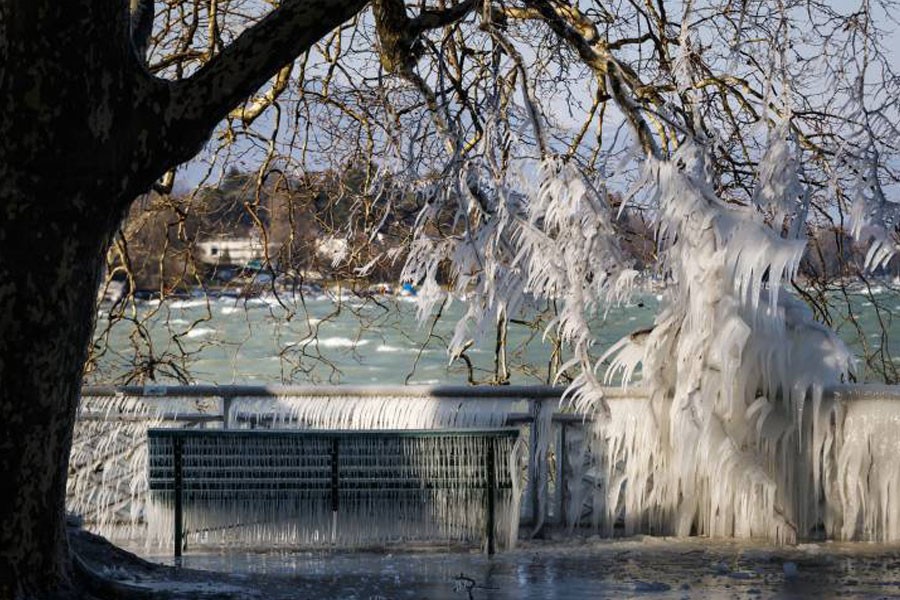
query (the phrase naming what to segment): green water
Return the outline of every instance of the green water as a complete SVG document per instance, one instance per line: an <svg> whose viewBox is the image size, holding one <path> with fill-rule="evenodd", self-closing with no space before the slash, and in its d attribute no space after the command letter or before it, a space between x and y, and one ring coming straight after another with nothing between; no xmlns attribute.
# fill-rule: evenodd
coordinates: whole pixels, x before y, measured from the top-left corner
<svg viewBox="0 0 900 600"><path fill-rule="evenodd" d="M151 371L157 383L175 383L179 376L194 383L226 384L299 383L389 384L416 383L465 383L470 379L487 384L494 376L495 330L488 330L466 353L472 365L471 371L461 359L450 364L446 348L466 307L459 299L445 307L441 318L420 323L412 300L385 296L361 297L350 294L306 293L303 297L286 295L244 299L222 297L140 302L130 307L129 318L110 323L108 308L98 312L97 368L88 375L91 383L147 382ZM900 310L900 292L878 287L873 294L853 294L848 304L836 296L830 297L837 330L860 357L882 346L881 322L888 333L893 354L900 357L900 331L893 321L893 314ZM542 338L548 322L510 324L508 362L511 384L547 383L553 344ZM661 298L655 294L638 294L628 305L611 308L605 318L597 316L594 327L597 354L629 332L651 326ZM859 380L879 381L882 377L860 361ZM864 334L861 338L848 314L852 314ZM891 366L893 358L886 355L885 362Z"/></svg>

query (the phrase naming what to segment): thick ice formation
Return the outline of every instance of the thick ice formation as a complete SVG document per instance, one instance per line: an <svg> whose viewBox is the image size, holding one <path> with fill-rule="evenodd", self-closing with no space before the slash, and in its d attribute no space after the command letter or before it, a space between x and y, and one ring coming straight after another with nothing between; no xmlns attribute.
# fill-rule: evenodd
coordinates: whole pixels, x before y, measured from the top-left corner
<svg viewBox="0 0 900 600"><path fill-rule="evenodd" d="M791 130L790 115L781 119L776 127L769 132L769 145L759 164L759 178L753 197L754 204L770 216L774 229L779 232L785 224L785 220L794 215L791 237L796 237L800 227L805 224L809 198L807 191L802 185L799 179L799 171L801 164Z"/></svg>
<svg viewBox="0 0 900 600"><path fill-rule="evenodd" d="M458 324L450 346L451 358L471 344L481 341L489 327L503 323L536 301L553 300L560 310L545 331L573 348L572 359L559 370L577 366L577 380L570 390L572 400L580 411L606 410L599 378L595 375L596 359L590 352L594 343L592 322L599 311L626 298L633 288L637 274L621 250L614 226L615 214L608 201L607 189L593 185L571 162L559 157L549 156L541 161L525 160L507 172L467 165L460 177L466 181L464 198L458 198L453 189L437 195L423 210L402 278L421 285L418 300L421 320L430 316L434 307L449 295L436 282L439 269L445 265L451 272L452 289L449 296L466 298L468 310ZM429 222L439 220L441 202L457 204L455 222L462 233L443 239L435 237Z"/></svg>
<svg viewBox="0 0 900 600"><path fill-rule="evenodd" d="M82 399L75 427L67 481L67 511L80 515L93 531L109 536L130 537L143 520L147 486L146 473L147 455L146 432L148 427L160 426L165 404L156 405L136 397L109 396Z"/></svg>
<svg viewBox="0 0 900 600"><path fill-rule="evenodd" d="M147 429L154 427L221 427L214 417L222 414L222 398L116 396L83 396L77 423L70 468L67 510L81 514L90 530L119 539L142 539L148 543L171 545L173 529L172 508L165 497L152 501L148 489ZM475 539L484 532L483 490L469 490L455 495L449 491L437 493L425 503L423 499L392 497L379 502L356 502L348 497L341 512L341 538L323 537L323 523L332 519L330 505L253 497L243 498L244 504L224 500L218 508L212 496L201 510L188 510L186 528L193 540L219 543L317 545L355 545L403 539ZM278 428L335 430L489 428L504 426L510 414L528 412L528 400L511 399L367 394L341 396L327 395L239 396L230 399L227 418L232 428ZM498 494L498 540L511 548L518 526L523 471L521 446L506 449L496 468L514 468L505 478L512 480L513 488ZM420 448L409 448L423 471L433 453L423 440ZM552 408L544 415L548 429Z"/></svg>
<svg viewBox="0 0 900 600"><path fill-rule="evenodd" d="M821 530L838 539L898 539L900 532L891 502L890 465L870 431L849 433L845 428L855 410L823 394L825 389L845 382L853 367L851 354L831 331L815 322L808 308L781 288L794 277L806 244L800 239L809 198L800 181L787 118L774 127L760 166L758 188L746 207L718 199L703 145L686 138L670 159L647 158L643 188L652 190L660 256L668 287L654 327L622 340L598 360L593 355L592 321L612 302L619 301L630 289L634 276L618 247L611 212L603 186L589 183L571 164L551 157L542 162L533 177L509 175L500 183L495 174L489 189L517 199L515 206L508 202L502 221L488 210L467 221L465 232L448 243L422 237L407 273L427 278L441 260L453 260L457 296L472 291L478 306L466 321L503 318L502 312L484 310L499 298L516 298L519 306L533 298L555 301L560 313L549 329L571 346L574 358L565 366L577 375L566 396L576 410L594 415L595 433L585 448L592 458L582 465L577 456L565 456L576 476L570 480L568 516L574 527L586 502L592 502L595 522L609 533L619 524L628 532L767 538L787 543ZM614 409L605 401L598 371L610 360L605 380L637 378L650 395L649 400L617 400ZM497 273L502 273L503 293L486 294ZM496 244L496 252L485 251L485 234ZM878 474L877 483L864 476L864 472ZM579 488L581 479L593 482L592 487Z"/></svg>
<svg viewBox="0 0 900 600"><path fill-rule="evenodd" d="M873 148L869 148L860 159L854 160L853 170L856 175L853 187L854 196L850 215L851 233L855 240L869 244L864 263L867 268L874 269L885 266L898 251L898 246L894 231L900 223L900 204L888 200L879 178L879 154Z"/></svg>
<svg viewBox="0 0 900 600"><path fill-rule="evenodd" d="M517 239L519 250L514 264L525 273L526 293L558 301L559 313L547 330L554 329L561 341L573 347L573 357L560 371L580 364L581 369L571 388L574 392L572 397L579 409L588 412L607 409L602 400L601 382L594 376L594 363L589 351L594 343L590 321L606 307L624 300L631 291L637 272L631 269L619 245L613 224L614 214L607 201L605 190L595 188L571 163L551 158L541 163L538 175L538 184L531 200L527 205L527 219L520 223Z"/></svg>
<svg viewBox="0 0 900 600"><path fill-rule="evenodd" d="M779 235L790 204L777 199L786 192L797 197L796 179L765 170L758 198L774 208L776 231L766 226L758 210L724 203L715 196L702 147L686 141L669 161L648 159L645 182L653 188L659 212L658 238L664 271L670 279L653 330L620 342L606 354L613 359L607 374L632 375L640 362L642 383L651 392L651 415L635 405L633 414L598 421L593 451L603 493L607 529L621 519L627 532L644 531L682 535L764 537L780 542L806 537L825 517L821 511L827 492L821 478L833 468L833 403L823 404L823 389L842 382L853 365L849 352L831 331L814 322L807 308L780 289L794 274L804 249L804 242Z"/></svg>
<svg viewBox="0 0 900 600"><path fill-rule="evenodd" d="M292 395L271 397L236 397L231 401L229 421L232 427L245 428L260 426L279 428L322 429L415 429L481 427L503 427L510 412L527 411L527 401L513 404L494 398L411 397L407 396L355 395L322 397Z"/></svg>
<svg viewBox="0 0 900 600"><path fill-rule="evenodd" d="M189 436L184 439L185 499L184 525L192 543L237 544L244 546L326 546L351 547L401 541L478 541L484 538L487 525L486 494L489 480L495 482L495 534L501 547L514 547L518 529L518 456L522 449L509 435L490 439L464 435L411 437L410 436L341 435L337 440L340 478L337 509L334 513L330 488L332 440L302 435L266 437L233 434L227 437ZM153 489L148 512L151 542L170 548L173 542L173 502L170 490ZM171 482L172 464L171 439L154 439L150 450L151 470ZM486 461L489 444L497 457L490 477ZM316 487L299 487L298 473L302 473L306 483L325 482Z"/></svg>

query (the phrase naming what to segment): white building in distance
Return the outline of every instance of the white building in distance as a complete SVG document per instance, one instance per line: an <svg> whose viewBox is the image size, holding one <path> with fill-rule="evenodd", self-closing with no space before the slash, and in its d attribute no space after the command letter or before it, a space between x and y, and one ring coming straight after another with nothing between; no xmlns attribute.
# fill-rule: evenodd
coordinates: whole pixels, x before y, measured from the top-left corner
<svg viewBox="0 0 900 600"><path fill-rule="evenodd" d="M239 238L216 238L196 243L196 250L197 258L203 263L216 266L238 266L245 267L254 261L261 261L266 257L265 247L261 239L255 236Z"/></svg>

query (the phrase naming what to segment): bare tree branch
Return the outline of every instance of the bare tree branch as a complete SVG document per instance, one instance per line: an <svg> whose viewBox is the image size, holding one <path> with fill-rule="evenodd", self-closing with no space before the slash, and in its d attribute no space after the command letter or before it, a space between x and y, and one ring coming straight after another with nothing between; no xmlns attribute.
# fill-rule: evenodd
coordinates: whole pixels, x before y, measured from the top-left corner
<svg viewBox="0 0 900 600"><path fill-rule="evenodd" d="M176 162L182 162L194 154L206 140L213 129L232 109L258 89L288 63L307 50L327 33L362 10L366 0L288 0L255 25L245 31L232 43L188 79L170 84L171 92L166 124L171 134L166 147Z"/></svg>
<svg viewBox="0 0 900 600"><path fill-rule="evenodd" d="M280 70L272 86L265 94L255 97L245 105L232 111L229 116L232 118L241 120L245 126L249 125L257 118L280 97L287 88L290 80L290 76L293 68L293 62Z"/></svg>

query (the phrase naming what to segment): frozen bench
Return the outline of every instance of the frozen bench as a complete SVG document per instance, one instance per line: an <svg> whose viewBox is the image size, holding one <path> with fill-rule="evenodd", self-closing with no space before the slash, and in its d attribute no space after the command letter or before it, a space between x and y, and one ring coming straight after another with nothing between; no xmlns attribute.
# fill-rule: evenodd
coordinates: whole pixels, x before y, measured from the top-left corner
<svg viewBox="0 0 900 600"><path fill-rule="evenodd" d="M517 450L518 428L490 429L341 431L295 430L148 429L150 507L148 519L153 537L166 542L171 531L176 557L182 553L187 532L203 535L207 541L226 540L263 545L275 540L293 545L358 545L362 543L445 539L470 541L481 536L488 553L494 553L498 531L515 538L518 522Z"/></svg>

